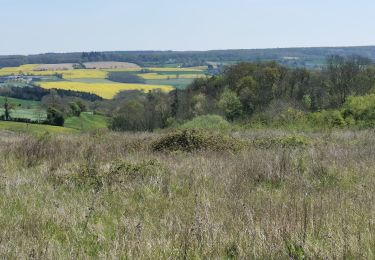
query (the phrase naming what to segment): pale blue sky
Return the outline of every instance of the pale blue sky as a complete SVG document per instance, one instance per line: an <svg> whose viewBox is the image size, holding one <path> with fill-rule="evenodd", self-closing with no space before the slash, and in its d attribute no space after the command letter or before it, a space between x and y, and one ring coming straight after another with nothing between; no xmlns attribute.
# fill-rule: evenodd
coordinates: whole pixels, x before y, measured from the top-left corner
<svg viewBox="0 0 375 260"><path fill-rule="evenodd" d="M375 45L375 0L198 0L40 0L0 0L0 54L26 54L50 52L122 50L195 50L251 48L330 46Z"/></svg>

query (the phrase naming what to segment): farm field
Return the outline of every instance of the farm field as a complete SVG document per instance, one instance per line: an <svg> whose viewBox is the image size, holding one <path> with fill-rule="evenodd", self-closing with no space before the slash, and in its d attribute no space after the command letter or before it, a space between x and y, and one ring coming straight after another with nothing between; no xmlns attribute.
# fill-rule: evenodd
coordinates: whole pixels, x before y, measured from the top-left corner
<svg viewBox="0 0 375 260"><path fill-rule="evenodd" d="M114 97L118 93L121 91L132 90L138 90L146 92L156 89L160 89L166 92L173 90L173 86L159 85L136 84L116 83L91 83L75 82L63 81L61 82L43 82L39 83L42 88L49 89L60 89L78 91L92 93L97 95L106 99L110 99Z"/></svg>
<svg viewBox="0 0 375 260"><path fill-rule="evenodd" d="M178 78L185 79L194 79L204 77L206 76L202 74L180 74L182 75L176 74L167 75L169 74L150 73L142 73L140 74L136 74L140 77L147 80L158 79L158 80L169 79L180 79Z"/></svg>
<svg viewBox="0 0 375 260"><path fill-rule="evenodd" d="M36 82L43 88L49 89L54 88L67 90L80 91L96 94L106 99L112 99L119 91L128 90L140 90L145 92L155 89L160 89L163 91L170 91L174 88L186 88L194 79L204 77L205 66L188 68L172 68L164 67L142 68L135 64L120 62L90 62L84 64L87 69L74 69L75 64L71 63L55 64L29 64L16 67L0 68L0 76L19 75L56 77L53 78L42 79L42 82ZM146 81L145 84L119 83L108 80L108 75L112 72L124 72L132 74L141 78ZM20 86L27 86L27 84L20 82ZM13 82L12 87L17 83Z"/></svg>
<svg viewBox="0 0 375 260"><path fill-rule="evenodd" d="M169 85L174 87L175 88L180 89L184 89L194 81L194 79L190 79L178 78L179 79L173 78L175 79L152 79L146 80L146 84L155 85Z"/></svg>
<svg viewBox="0 0 375 260"><path fill-rule="evenodd" d="M0 76L5 76L14 75L25 74L29 72L32 72L34 68L38 66L37 64L28 64L26 65L22 65L18 67L9 67L1 68L0 71Z"/></svg>
<svg viewBox="0 0 375 260"><path fill-rule="evenodd" d="M10 112L11 117L16 118L29 119L35 121L41 121L45 120L47 115L46 114L45 110L41 108L40 103L39 101L25 100L22 99L8 98L8 102L11 104L12 108ZM5 97L1 96L0 97L0 116L5 114L4 113L3 105L5 102Z"/></svg>
<svg viewBox="0 0 375 260"><path fill-rule="evenodd" d="M46 111L42 109L23 109L15 108L11 110L10 115L12 118L29 119L33 121L40 121L38 122L45 120L47 117ZM2 108L0 108L0 116L4 114L4 109Z"/></svg>
<svg viewBox="0 0 375 260"><path fill-rule="evenodd" d="M9 103L14 105L16 108L29 109L34 108L38 108L40 107L40 103L39 101L27 100L22 99L10 98L9 97L7 98ZM4 104L5 100L6 97L2 96L0 96L0 106Z"/></svg>

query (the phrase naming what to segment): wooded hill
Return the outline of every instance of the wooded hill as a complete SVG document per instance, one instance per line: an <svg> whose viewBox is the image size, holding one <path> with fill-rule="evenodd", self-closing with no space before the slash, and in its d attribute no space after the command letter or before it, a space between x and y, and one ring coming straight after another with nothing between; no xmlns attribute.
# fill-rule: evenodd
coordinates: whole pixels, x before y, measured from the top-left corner
<svg viewBox="0 0 375 260"><path fill-rule="evenodd" d="M333 55L348 56L357 55L369 58L375 61L375 46L364 46L362 47L327 47L305 48L293 48L259 49L225 50L199 51L120 51L98 52L52 53L22 56L24 55L12 55L0 56L0 67L8 67L17 66L25 64L42 64L65 63L78 63L92 61L111 61L132 62L142 66L170 65L191 66L206 65L207 63L214 62L228 64L240 62L268 61L272 60L284 65L294 67L321 68L325 63L325 57Z"/></svg>

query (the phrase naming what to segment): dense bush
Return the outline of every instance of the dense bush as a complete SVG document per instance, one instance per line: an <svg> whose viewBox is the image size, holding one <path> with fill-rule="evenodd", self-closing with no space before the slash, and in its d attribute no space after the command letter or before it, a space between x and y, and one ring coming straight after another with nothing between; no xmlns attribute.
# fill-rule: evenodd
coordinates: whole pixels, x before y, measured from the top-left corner
<svg viewBox="0 0 375 260"><path fill-rule="evenodd" d="M346 125L347 124L343 116L340 111L336 110L324 110L320 112L309 113L308 116L308 121L311 126L316 127L316 126L323 127L342 127Z"/></svg>
<svg viewBox="0 0 375 260"><path fill-rule="evenodd" d="M216 151L225 150L229 150L233 151L238 150L244 147L245 143L242 142L232 137L221 134L213 134L202 130L188 129L186 130L180 130L169 134L161 138L153 143L152 147L154 151L179 151L190 152L200 150L212 150Z"/></svg>
<svg viewBox="0 0 375 260"><path fill-rule="evenodd" d="M349 121L352 119L354 120L356 124L361 125L375 126L375 94L368 94L370 95L355 97L353 96L348 98L347 102L344 104L342 113L346 120Z"/></svg>
<svg viewBox="0 0 375 260"><path fill-rule="evenodd" d="M46 123L51 125L62 126L64 125L64 116L62 112L55 108L48 108L47 113L47 118Z"/></svg>

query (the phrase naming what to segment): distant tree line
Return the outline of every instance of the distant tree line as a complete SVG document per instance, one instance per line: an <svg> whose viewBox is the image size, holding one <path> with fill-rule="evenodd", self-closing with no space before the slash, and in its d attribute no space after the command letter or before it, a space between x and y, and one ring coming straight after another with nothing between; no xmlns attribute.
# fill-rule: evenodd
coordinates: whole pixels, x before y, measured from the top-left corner
<svg viewBox="0 0 375 260"><path fill-rule="evenodd" d="M324 69L319 71L300 68L289 68L273 62L253 63L241 63L227 68L222 74L209 78L196 79L186 90L176 90L168 94L156 91L145 94L140 93L136 96L123 102L117 102L112 122L110 127L115 130L152 130L156 128L163 128L175 122L189 120L197 116L211 114L223 115L228 121L243 120L250 120L267 111L271 119L281 111L284 104L300 111L313 112L342 107L350 96L360 96L369 93L375 86L375 68L371 64L371 60L358 56L345 57L337 56L329 56L327 60L327 65Z"/></svg>
<svg viewBox="0 0 375 260"><path fill-rule="evenodd" d="M26 87L5 86L0 88L0 95L3 96L28 100L41 101L43 97L49 95L51 92L51 90L48 90L35 85L31 85ZM84 92L75 91L69 90L57 89L53 89L59 96L64 97L75 97L80 98L84 100L93 101L103 100L103 98L95 94Z"/></svg>
<svg viewBox="0 0 375 260"><path fill-rule="evenodd" d="M20 55L16 55L0 56L0 67L13 67L25 64L33 64L74 63L79 64L84 62L93 61L109 61L132 62L144 66L155 66L169 64L178 64L185 67L203 65L207 65L207 62L240 62L249 61L253 62L262 61L269 61L273 60L293 67L301 67L310 66L317 60L323 60L327 56L337 55L346 57L354 55L358 55L368 57L375 61L375 47L357 47L333 48L291 48L244 50L226 50L204 51L123 51L101 52L51 53L24 56Z"/></svg>

